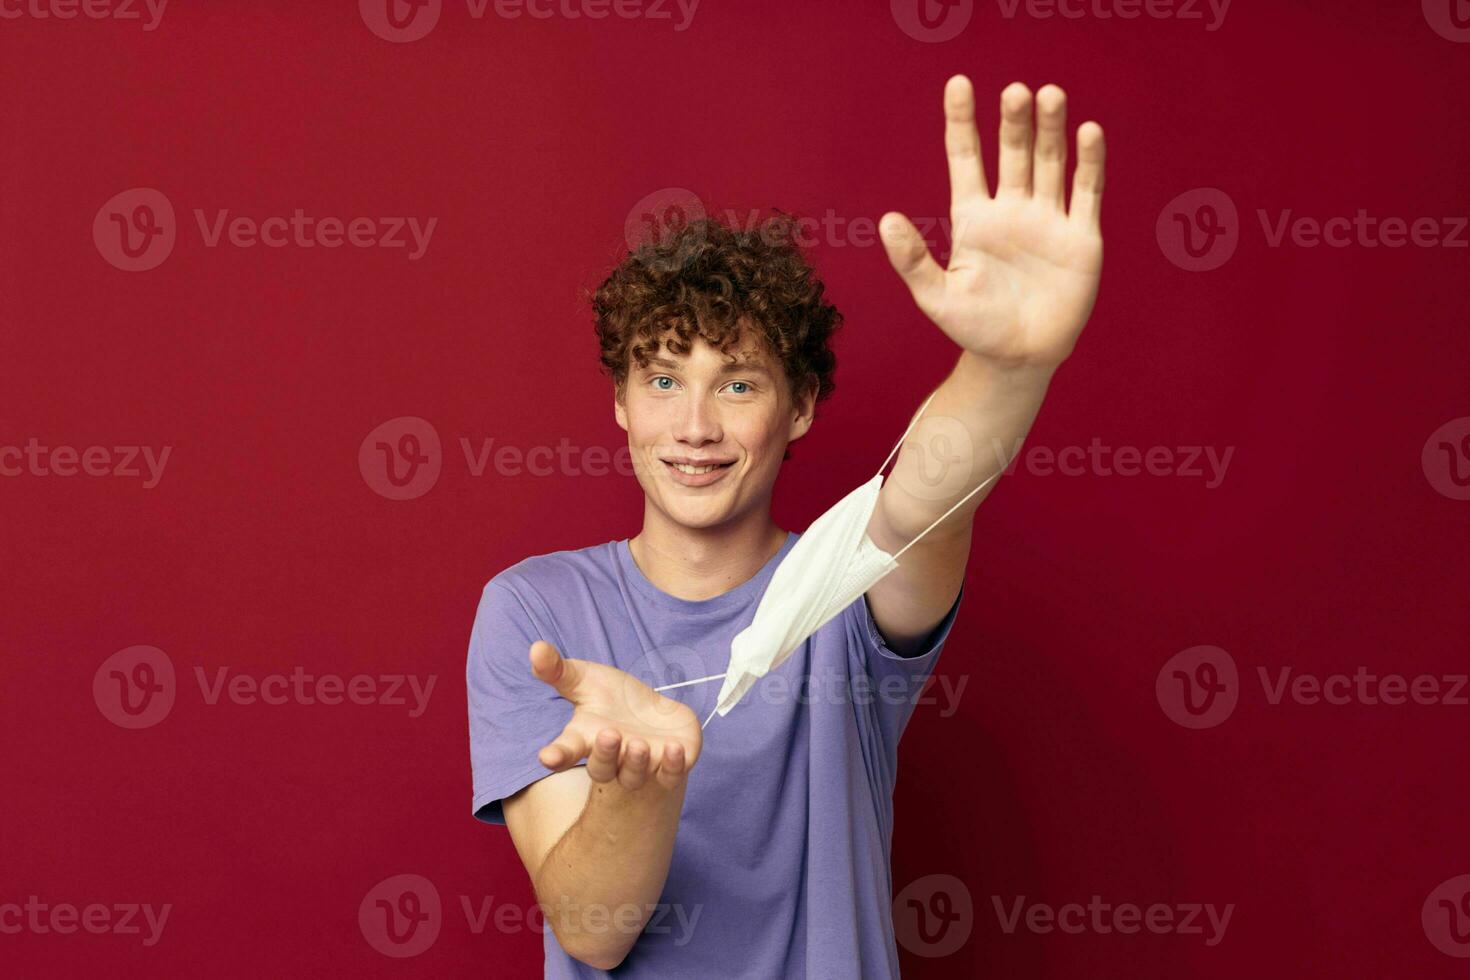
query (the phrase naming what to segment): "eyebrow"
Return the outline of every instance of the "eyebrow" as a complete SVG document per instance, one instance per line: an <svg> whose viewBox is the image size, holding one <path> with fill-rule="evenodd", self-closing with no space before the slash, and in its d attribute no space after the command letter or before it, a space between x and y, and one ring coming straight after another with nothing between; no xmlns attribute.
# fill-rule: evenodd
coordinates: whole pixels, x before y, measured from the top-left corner
<svg viewBox="0 0 1470 980"><path fill-rule="evenodd" d="M770 378L770 372L757 361L749 359L743 359L733 364L727 364L722 367L719 374L724 375L739 373L749 373L760 374ZM651 367L660 367L671 370L677 370L682 366L678 363L660 356L648 358L644 371Z"/></svg>

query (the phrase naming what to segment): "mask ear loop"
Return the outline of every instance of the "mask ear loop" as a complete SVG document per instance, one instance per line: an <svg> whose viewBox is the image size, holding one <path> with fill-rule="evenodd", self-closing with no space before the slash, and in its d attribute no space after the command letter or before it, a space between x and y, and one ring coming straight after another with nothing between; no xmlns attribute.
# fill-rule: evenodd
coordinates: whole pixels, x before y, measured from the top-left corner
<svg viewBox="0 0 1470 980"><path fill-rule="evenodd" d="M727 673L721 673L704 677L657 687L653 688L654 691L663 691L675 689L724 678Z"/></svg>
<svg viewBox="0 0 1470 980"><path fill-rule="evenodd" d="M877 472L879 476L901 448L904 442L927 408L929 404L937 393L938 388L928 396L907 427Z"/></svg>

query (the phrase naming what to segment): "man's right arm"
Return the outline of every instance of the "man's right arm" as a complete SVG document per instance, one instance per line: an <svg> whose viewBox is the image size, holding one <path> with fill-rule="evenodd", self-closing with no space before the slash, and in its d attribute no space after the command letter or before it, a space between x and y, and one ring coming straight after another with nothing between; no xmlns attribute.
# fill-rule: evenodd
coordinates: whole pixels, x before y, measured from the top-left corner
<svg viewBox="0 0 1470 980"><path fill-rule="evenodd" d="M531 649L532 671L575 705L574 716L559 737L540 751L541 763L554 772L502 801L506 825L559 944L570 955L598 969L609 970L622 962L643 930L662 893L669 870L689 773L702 745L697 720L689 708L656 694L628 675L603 665L563 659L553 645L537 642Z"/></svg>

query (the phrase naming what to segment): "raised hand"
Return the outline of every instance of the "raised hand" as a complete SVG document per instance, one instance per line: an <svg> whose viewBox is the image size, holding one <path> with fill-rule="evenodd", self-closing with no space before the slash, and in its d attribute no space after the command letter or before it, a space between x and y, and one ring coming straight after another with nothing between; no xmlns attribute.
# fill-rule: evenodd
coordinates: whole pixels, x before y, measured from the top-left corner
<svg viewBox="0 0 1470 980"><path fill-rule="evenodd" d="M897 212L886 213L879 227L891 262L906 282L919 308L958 344L975 355L1008 365L1057 365L1070 354L1093 308L1101 269L1102 243L1099 222L1104 160L1104 131L1089 120L1077 129L1078 158L1069 207L1065 199L1064 182L1067 160L1066 95L1057 85L1045 85L1034 96L1024 84L1014 82L1001 93L998 185L993 197L988 190L975 121L975 97L969 79L959 74L948 80L944 91L945 141L951 186L952 249L947 270L938 264L910 220Z"/></svg>
<svg viewBox="0 0 1470 980"><path fill-rule="evenodd" d="M573 716L558 737L539 751L540 763L553 771L564 771L587 759L587 773L594 782L607 783L615 779L627 790L637 790L651 778L666 789L676 789L695 765L702 748L702 733L698 719L688 706L659 694L628 673L606 665L563 657L553 644L537 640L528 651L533 674L574 705Z"/></svg>

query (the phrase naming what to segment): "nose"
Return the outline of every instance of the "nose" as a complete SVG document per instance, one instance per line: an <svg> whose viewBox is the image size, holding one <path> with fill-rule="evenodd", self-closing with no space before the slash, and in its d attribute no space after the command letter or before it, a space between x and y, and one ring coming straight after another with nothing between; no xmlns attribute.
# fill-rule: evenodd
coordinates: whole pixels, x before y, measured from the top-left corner
<svg viewBox="0 0 1470 980"><path fill-rule="evenodd" d="M684 400L680 414L675 426L674 436L681 443L696 447L711 443L718 443L723 437L718 410L713 398L696 393Z"/></svg>

